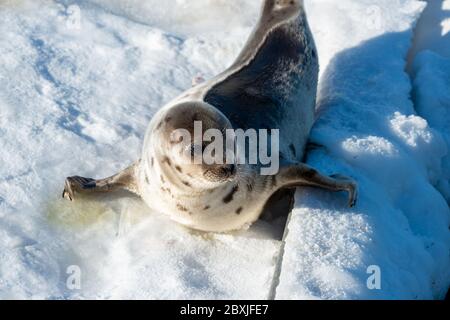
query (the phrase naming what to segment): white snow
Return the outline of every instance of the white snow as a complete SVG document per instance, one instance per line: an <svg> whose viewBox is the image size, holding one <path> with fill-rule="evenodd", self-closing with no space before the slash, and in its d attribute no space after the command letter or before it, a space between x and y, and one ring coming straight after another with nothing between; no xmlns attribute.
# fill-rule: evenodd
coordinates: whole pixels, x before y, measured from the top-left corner
<svg viewBox="0 0 450 320"><path fill-rule="evenodd" d="M437 172L434 178L434 183L444 196L449 204L450 202L450 133L448 128L450 128L450 67L450 0L444 1L430 1L428 6L419 23L423 27L416 38L412 52L410 56L410 67L412 76L414 80L413 85L413 96L415 100L417 112L429 122L431 126L437 129L441 132L447 146L448 153L442 160L442 172Z"/></svg>
<svg viewBox="0 0 450 320"><path fill-rule="evenodd" d="M414 63L414 72L415 76L414 87L414 96L416 100L417 111L421 116L425 117L434 128L441 130L442 134L447 146L447 150L450 151L450 131L449 133L450 124L450 58L445 58L431 51L422 51L417 56ZM442 162L442 172L437 172L434 177L435 184L446 198L448 203L450 203L450 154L448 153L443 159L435 159Z"/></svg>
<svg viewBox="0 0 450 320"><path fill-rule="evenodd" d="M413 60L418 53L424 50L429 50L445 57L450 57L450 0L427 0L427 6L422 15L418 23L415 39L410 54L409 60ZM411 65L414 61L409 61Z"/></svg>
<svg viewBox="0 0 450 320"><path fill-rule="evenodd" d="M308 153L308 163L329 174L340 173L354 177L359 183L359 201L355 209L345 209L345 198L315 190L299 190L295 209L287 226L287 234L277 298L299 299L308 298L347 299L422 299L443 298L447 291L450 279L450 261L449 206L431 183L443 177L441 172L447 150L442 136L448 134L448 123L435 126L417 115L409 98L411 90L410 80L404 70L413 34L412 28L424 4L417 1L376 1L376 7L367 11L374 1L342 1L338 4L346 9L339 12L339 26L331 18L327 24L314 25L315 18L330 1L315 2L310 11L314 29L327 30L329 39L341 38L342 46L330 53L326 42L318 41L318 53L328 52L332 59L322 71L319 100L320 114L311 136L312 142L320 146ZM370 290L366 284L371 272L367 273L371 266L379 267L381 289ZM428 87L438 91L440 99L448 95L448 82L436 87L433 74L429 73ZM448 117L450 110L443 102L440 111L434 110L436 117ZM365 16L365 21L376 21L381 17L380 23L361 23L361 16L368 12L381 15L376 17ZM347 28L360 24L356 33L350 32ZM432 109L427 100L421 103ZM417 85L426 82L422 78Z"/></svg>
<svg viewBox="0 0 450 320"><path fill-rule="evenodd" d="M262 222L247 232L235 235L202 235L191 232L151 212L137 200L108 200L106 206L98 202L72 204L60 199L64 178L69 175L106 176L119 170L139 157L144 132L153 113L166 102L191 85L192 78L199 73L210 77L230 63L250 31L250 24L207 36L182 37L151 25L137 23L84 1L79 3L80 22L76 21L76 7L67 7L57 2L22 1L14 4L3 3L0 12L0 51L2 58L0 69L0 196L0 298L210 298L261 299L268 298L281 242L274 240L273 231ZM69 290L66 286L67 268L74 264L81 268L81 290ZM213 20L207 20L204 25L212 25ZM256 18L257 9L250 14Z"/></svg>
<svg viewBox="0 0 450 320"><path fill-rule="evenodd" d="M320 115L312 135L313 142L322 146L309 152L308 162L326 173L341 173L353 176L360 183L360 198L356 209L345 209L345 196L307 188L298 191L296 207L289 223L285 246L274 238L278 230L261 221L248 231L225 235L204 234L190 231L149 210L138 199L130 198L68 203L60 198L64 177L75 174L100 177L115 173L139 157L144 132L151 117L159 107L190 86L194 77L209 78L229 65L238 53L256 20L261 1L228 0L106 1L41 1L24 0L20 1L0 1L0 255L0 298L172 298L264 299L273 296L272 285L279 281L276 298L442 298L449 284L449 207L432 183L443 193L449 168L447 152L448 137L448 71L434 77L435 69L448 68L448 63L430 54L418 58L414 88L418 98L418 115L409 99L411 86L404 68L412 34L412 28L424 4L413 0L319 0L305 0L321 59ZM366 268L377 264L381 269L381 290L370 291L366 286ZM67 268L72 265L81 267L81 290L72 290L66 286Z"/></svg>

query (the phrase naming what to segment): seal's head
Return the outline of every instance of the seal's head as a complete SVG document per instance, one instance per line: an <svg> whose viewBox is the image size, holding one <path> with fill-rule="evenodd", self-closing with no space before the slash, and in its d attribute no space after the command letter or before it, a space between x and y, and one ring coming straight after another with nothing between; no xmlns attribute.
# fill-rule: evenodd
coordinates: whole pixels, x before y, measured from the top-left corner
<svg viewBox="0 0 450 320"><path fill-rule="evenodd" d="M160 154L159 160L164 171L169 170L171 177L177 178L182 184L203 189L213 188L234 178L236 174L236 168L233 155L230 156L230 151L234 143L234 138L227 129L232 129L232 125L225 115L214 107L206 103L193 101L181 103L168 109L161 122L157 124L155 133L163 138L157 141L164 141L164 145L159 146Z"/></svg>

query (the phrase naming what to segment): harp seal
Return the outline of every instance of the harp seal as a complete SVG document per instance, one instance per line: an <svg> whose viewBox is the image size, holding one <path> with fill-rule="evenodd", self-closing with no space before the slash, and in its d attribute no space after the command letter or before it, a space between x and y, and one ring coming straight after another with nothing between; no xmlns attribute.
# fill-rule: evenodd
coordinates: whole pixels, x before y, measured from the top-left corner
<svg viewBox="0 0 450 320"><path fill-rule="evenodd" d="M258 219L264 210L274 209L280 201L292 206L295 186L313 186L335 191L348 191L350 207L356 202L356 183L351 179L340 175L326 176L301 162L314 118L319 66L317 52L307 19L302 0L265 0L259 21L239 56L229 68L215 77L188 90L159 110L152 119L147 130L141 159L125 170L109 178L96 180L77 176L66 178L63 196L72 200L77 193L98 193L126 189L140 195L149 206L168 215L174 220L191 228L204 231L224 232L245 228ZM194 164L185 162L186 149L195 153L196 146L173 138L171 133L180 128L191 134L195 131L195 122L202 122L203 131L214 128L223 132L227 129L279 129L280 170L274 175L260 175L260 164Z"/></svg>

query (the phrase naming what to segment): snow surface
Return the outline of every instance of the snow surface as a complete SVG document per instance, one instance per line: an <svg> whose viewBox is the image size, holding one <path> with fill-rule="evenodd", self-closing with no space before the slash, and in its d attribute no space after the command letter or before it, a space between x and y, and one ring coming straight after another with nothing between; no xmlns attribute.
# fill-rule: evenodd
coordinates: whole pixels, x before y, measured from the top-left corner
<svg viewBox="0 0 450 320"><path fill-rule="evenodd" d="M157 109L189 86L194 76L211 77L229 65L240 50L257 18L261 1L215 0L122 1L118 0L62 1L2 0L0 4L0 255L0 298L184 298L255 299L276 298L442 298L449 284L449 207L432 182L442 191L448 167L447 148L449 107L429 93L433 69L449 65L426 55L418 62L414 90L418 93L419 114L430 122L417 115L409 98L411 89L410 80L404 70L414 24L423 8L423 3L411 0L305 0L320 55L321 75L319 107L321 112L311 138L318 147L309 151L308 162L325 172L352 175L360 184L360 199L355 209L345 209L345 197L311 189L298 191L296 207L288 225L285 245L276 239L277 228L260 221L248 231L224 235L192 232L147 209L137 198L69 203L60 199L64 177L75 174L99 177L113 174L138 158L146 126ZM382 290L369 291L366 286L368 265L379 265L382 273ZM66 286L67 268L75 264L82 269L81 290L71 290ZM438 79L442 100L448 95L448 73L443 72ZM437 115L430 102L442 109Z"/></svg>
<svg viewBox="0 0 450 320"><path fill-rule="evenodd" d="M116 172L139 157L144 132L153 113L166 102L190 86L192 78L198 72L210 77L230 63L250 31L250 25L213 35L183 38L155 27L134 22L88 2L80 2L80 30L69 14L74 9L52 1L25 1L3 4L0 13L0 51L2 58L0 69L0 145L2 152L0 159L0 298L239 298L268 299L280 245L264 223L241 235L205 235L193 233L149 211L140 201L132 199L112 200L105 206L100 202L70 203L60 199L64 178L69 175L106 176ZM67 267L78 264L82 271L82 290L66 289Z"/></svg>
<svg viewBox="0 0 450 320"><path fill-rule="evenodd" d="M423 6L418 1L377 1L383 20L383 33L370 24L359 28L359 34L348 33L347 26L354 24L354 10L341 11L340 20L348 21L344 25L329 29L331 39L345 33L345 49L335 54L323 72L318 106L321 113L311 135L312 142L320 146L308 153L308 163L330 174L343 173L354 177L359 183L359 202L355 209L344 209L345 198L338 199L333 195L321 191L303 190L298 191L296 206L287 227L287 234L277 298L309 298L352 299L356 298L419 299L445 298L450 278L449 251L449 208L442 196L431 184L441 177L443 160L447 150L440 130L447 134L449 124L433 127L417 115L409 98L411 89L410 80L404 71L406 58L413 34L411 28ZM369 290L366 284L372 264L381 270L381 290ZM340 1L341 6L360 8L362 13L373 1L358 1L358 7L351 1ZM448 88L441 84L442 96L448 95ZM450 109L441 108L442 115L448 116ZM319 53L324 49L319 41Z"/></svg>
<svg viewBox="0 0 450 320"><path fill-rule="evenodd" d="M427 119L430 124L435 128L440 129L447 146L447 150L450 150L450 133L448 129L450 125L450 58L445 58L431 51L424 51L419 53L415 60L414 65L415 80L414 83L414 97L416 101L417 110L420 115ZM442 160L442 172L435 176L435 184L450 204L450 154L448 153Z"/></svg>
<svg viewBox="0 0 450 320"><path fill-rule="evenodd" d="M417 54L424 50L429 50L448 58L450 55L450 0L441 1L443 0L427 0L427 6L420 18L418 22L417 28L413 45L410 54L410 60L413 60ZM408 61L411 65L413 61Z"/></svg>
<svg viewBox="0 0 450 320"><path fill-rule="evenodd" d="M444 1L430 1L429 5L419 21L419 26L424 26L416 37L412 52L410 58L410 67L412 76L414 80L413 95L417 112L429 122L432 127L440 130L445 141L449 152L442 160L442 172L435 177L435 184L444 196L449 204L450 201L450 112L450 0Z"/></svg>

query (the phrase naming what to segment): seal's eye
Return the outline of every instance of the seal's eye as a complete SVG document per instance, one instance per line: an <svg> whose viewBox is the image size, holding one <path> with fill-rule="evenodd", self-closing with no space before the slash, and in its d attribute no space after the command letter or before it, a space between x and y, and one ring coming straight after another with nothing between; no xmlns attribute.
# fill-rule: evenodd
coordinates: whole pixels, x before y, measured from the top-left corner
<svg viewBox="0 0 450 320"><path fill-rule="evenodd" d="M200 154L203 154L204 151L207 146L206 142L201 145L197 144L191 144L188 149L189 149L189 153L192 157L193 156Z"/></svg>
<svg viewBox="0 0 450 320"><path fill-rule="evenodd" d="M195 156L198 149L198 148L195 144L191 144L190 147L189 152L190 150L190 154L191 156Z"/></svg>
<svg viewBox="0 0 450 320"><path fill-rule="evenodd" d="M192 144L188 146L186 151L189 156L193 157L197 155L201 155L202 153L202 147L200 145L194 144Z"/></svg>

